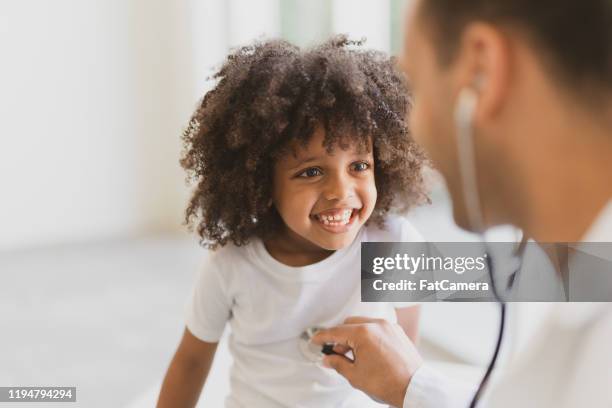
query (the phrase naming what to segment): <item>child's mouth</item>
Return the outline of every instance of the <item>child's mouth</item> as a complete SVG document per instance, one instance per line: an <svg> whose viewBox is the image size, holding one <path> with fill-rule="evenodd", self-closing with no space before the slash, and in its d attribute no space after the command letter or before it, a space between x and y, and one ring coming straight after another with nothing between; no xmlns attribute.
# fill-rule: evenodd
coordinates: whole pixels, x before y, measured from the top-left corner
<svg viewBox="0 0 612 408"><path fill-rule="evenodd" d="M341 209L337 209L327 210L312 216L322 228L330 232L338 233L347 231L350 226L358 214L359 210L354 208L345 208Z"/></svg>

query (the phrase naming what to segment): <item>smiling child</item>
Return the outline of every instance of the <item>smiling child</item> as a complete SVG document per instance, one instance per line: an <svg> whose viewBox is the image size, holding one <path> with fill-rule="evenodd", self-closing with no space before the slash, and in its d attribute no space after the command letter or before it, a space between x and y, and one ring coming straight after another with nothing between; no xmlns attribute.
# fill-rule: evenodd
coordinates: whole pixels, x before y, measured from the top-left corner
<svg viewBox="0 0 612 408"><path fill-rule="evenodd" d="M232 354L231 389L225 407L375 407L380 405L356 389L334 371L323 368L304 351L300 338L308 328L334 326L355 315L380 318L399 323L414 340L417 332L418 307L386 303L361 303L360 298L360 243L367 241L422 241L420 234L403 218L389 215L391 211L402 212L427 200L421 174L426 159L410 137L405 120L410 103L404 81L395 68L393 60L381 52L361 50L358 44L339 35L319 47L303 50L282 41L270 41L241 48L231 54L216 76L217 86L206 94L184 134L185 151L181 163L197 184L186 212L186 221L197 230L204 244L213 250L200 271L186 311L186 330L166 375L159 398L158 407L195 407L226 323L230 326L229 348Z"/></svg>

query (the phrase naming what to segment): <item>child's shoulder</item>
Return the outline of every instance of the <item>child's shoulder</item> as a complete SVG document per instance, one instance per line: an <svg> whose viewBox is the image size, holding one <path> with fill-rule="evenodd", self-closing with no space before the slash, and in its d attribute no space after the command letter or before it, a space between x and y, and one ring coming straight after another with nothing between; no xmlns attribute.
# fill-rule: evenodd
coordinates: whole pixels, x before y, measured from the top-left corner
<svg viewBox="0 0 612 408"><path fill-rule="evenodd" d="M232 243L228 243L221 247L212 250L208 250L205 256L204 263L207 267L217 270L223 270L225 275L230 271L237 269L239 270L244 267L245 262L248 262L252 250L253 242L250 242L240 246L238 246Z"/></svg>
<svg viewBox="0 0 612 408"><path fill-rule="evenodd" d="M392 215L387 217L383 226L382 227L372 224L368 225L365 230L362 241L371 242L424 242L425 240L421 234L404 215Z"/></svg>

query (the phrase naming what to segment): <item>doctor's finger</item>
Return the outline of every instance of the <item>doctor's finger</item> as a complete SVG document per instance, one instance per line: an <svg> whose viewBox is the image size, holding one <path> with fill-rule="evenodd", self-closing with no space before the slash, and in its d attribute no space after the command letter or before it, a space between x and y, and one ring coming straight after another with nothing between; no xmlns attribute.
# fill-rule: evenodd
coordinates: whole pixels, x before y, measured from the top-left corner
<svg viewBox="0 0 612 408"><path fill-rule="evenodd" d="M320 330L312 337L311 342L321 345L325 343L332 343L354 349L356 344L355 340L358 336L358 332L360 329L360 325L347 325L343 324L335 327Z"/></svg>
<svg viewBox="0 0 612 408"><path fill-rule="evenodd" d="M380 319L370 318L361 316L350 316L344 320L344 324L358 324L373 323L377 323L382 320Z"/></svg>
<svg viewBox="0 0 612 408"><path fill-rule="evenodd" d="M351 375L354 368L354 365L352 361L346 357L339 355L329 355L324 357L323 361L323 365L336 371L348 380L351 381Z"/></svg>
<svg viewBox="0 0 612 408"><path fill-rule="evenodd" d="M351 350L348 346L341 344L335 344L333 348L333 351L336 353L344 355L345 354L350 350Z"/></svg>

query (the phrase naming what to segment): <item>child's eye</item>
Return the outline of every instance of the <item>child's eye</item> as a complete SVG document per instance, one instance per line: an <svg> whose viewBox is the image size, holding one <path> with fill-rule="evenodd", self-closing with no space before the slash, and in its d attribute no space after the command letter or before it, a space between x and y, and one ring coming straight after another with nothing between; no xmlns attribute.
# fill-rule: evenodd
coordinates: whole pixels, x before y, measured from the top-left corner
<svg viewBox="0 0 612 408"><path fill-rule="evenodd" d="M298 177L308 178L315 177L322 175L322 171L319 168L313 167L305 170L298 174Z"/></svg>
<svg viewBox="0 0 612 408"><path fill-rule="evenodd" d="M370 168L370 164L366 162L357 162L352 164L353 170L358 172L362 172L367 170Z"/></svg>

